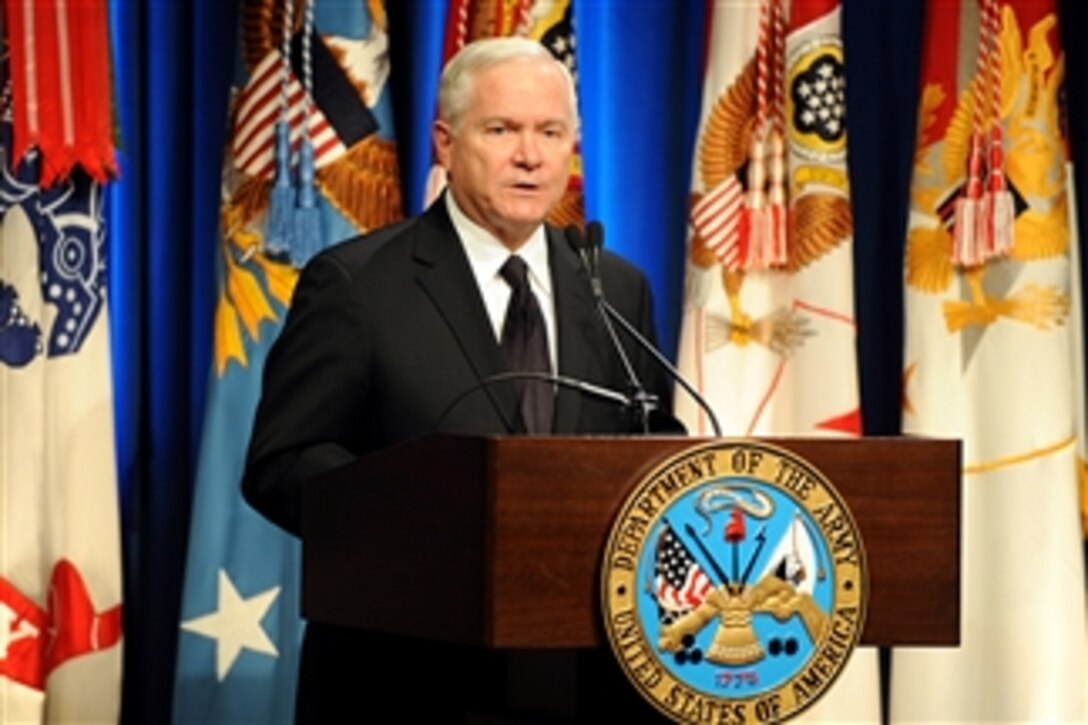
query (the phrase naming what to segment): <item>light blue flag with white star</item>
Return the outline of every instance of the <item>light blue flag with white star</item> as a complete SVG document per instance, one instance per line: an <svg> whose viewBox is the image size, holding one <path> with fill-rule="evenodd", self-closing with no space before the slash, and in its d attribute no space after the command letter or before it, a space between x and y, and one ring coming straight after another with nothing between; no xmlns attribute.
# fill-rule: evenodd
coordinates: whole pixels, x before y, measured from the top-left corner
<svg viewBox="0 0 1088 725"><path fill-rule="evenodd" d="M272 32L252 18L243 18L237 79L230 115L233 124L222 187L219 290L214 329L214 361L196 480L181 616L174 700L175 723L290 722L293 718L301 634L299 541L265 520L241 499L240 486L250 431L260 392L261 373L269 348L280 330L300 267L320 248L398 219L402 210L388 91L388 32L383 3L295 3L296 22L284 23L284 2L244 3L242 13L273 13ZM294 32L289 39L281 36L285 26Z"/></svg>

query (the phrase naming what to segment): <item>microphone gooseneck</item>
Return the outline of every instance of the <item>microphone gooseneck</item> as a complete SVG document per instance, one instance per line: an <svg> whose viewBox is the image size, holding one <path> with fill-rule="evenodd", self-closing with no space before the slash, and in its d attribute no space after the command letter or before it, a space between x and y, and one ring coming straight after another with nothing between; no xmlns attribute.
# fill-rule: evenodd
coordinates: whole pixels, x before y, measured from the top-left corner
<svg viewBox="0 0 1088 725"><path fill-rule="evenodd" d="M600 274L600 256L604 243L604 233L602 224L597 221L591 221L587 225L584 241L585 255L583 259L589 273L594 296L598 300L604 300L603 285Z"/></svg>
<svg viewBox="0 0 1088 725"><path fill-rule="evenodd" d="M659 363L696 402L707 415L713 429L715 437L722 437L722 430L718 420L712 408L702 395L690 384L680 372L669 360L605 299L601 305L605 312L611 317Z"/></svg>
<svg viewBox="0 0 1088 725"><path fill-rule="evenodd" d="M599 269L600 251L603 245L603 227L598 221L588 223L585 237L576 225L568 226L565 231L568 243L579 257L589 277L591 290L594 298L594 305L624 370L631 393L627 405L636 417L636 422L645 434L650 432L650 420L658 405L657 397L646 390L638 376L605 308L606 303Z"/></svg>
<svg viewBox="0 0 1088 725"><path fill-rule="evenodd" d="M631 323L605 299L599 271L600 250L603 246L603 228L599 221L589 222L584 238L577 226L568 226L566 232L569 245L579 257L589 277L597 308L606 324L606 328L626 367L633 376L629 361L610 321L615 320L638 345L650 354L687 393L707 415L716 437L722 437L722 430L716 415L706 399L690 384L675 365Z"/></svg>
<svg viewBox="0 0 1088 725"><path fill-rule="evenodd" d="M526 380L541 381L576 390L587 395L623 405L629 405L629 398L621 393L595 384L562 375L539 371L509 371L483 378L457 395L449 402L436 419L433 429L437 433L446 418L463 400L473 393L491 386ZM514 425L502 414L503 423L508 434L514 433Z"/></svg>

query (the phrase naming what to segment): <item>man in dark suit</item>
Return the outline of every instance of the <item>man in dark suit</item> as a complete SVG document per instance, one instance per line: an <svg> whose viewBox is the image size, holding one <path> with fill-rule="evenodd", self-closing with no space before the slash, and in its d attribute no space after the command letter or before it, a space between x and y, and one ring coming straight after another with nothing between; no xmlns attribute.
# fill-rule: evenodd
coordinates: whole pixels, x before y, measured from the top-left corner
<svg viewBox="0 0 1088 725"><path fill-rule="evenodd" d="M301 275L285 328L269 355L243 483L245 498L274 523L298 535L300 528L300 491L305 480L386 446L438 431L478 434L533 433L622 433L632 430L629 409L561 386L484 382L520 364L507 349L506 310L516 295L538 310L533 337L541 369L615 390L627 390L630 381L595 310L588 276L561 233L543 222L566 188L578 127L573 83L567 70L535 41L497 38L469 45L451 61L443 73L434 138L438 158L448 175L448 190L422 216L334 247L314 258ZM363 636L311 624L304 649L300 695L300 719L322 719L336 696L358 699L350 657L366 657L391 674L375 691L394 692L413 655L402 639ZM604 291L613 306L652 340L651 292L643 275L618 257L604 253L599 264ZM438 657L454 670L484 668L470 677L473 682L501 679L502 664L491 656L452 647ZM456 713L481 702L455 671L453 679L427 700ZM668 405L663 376L648 354L628 340L626 347L640 381ZM524 261L530 292L519 292L502 272L512 254ZM522 396L541 396L540 406L527 414Z"/></svg>

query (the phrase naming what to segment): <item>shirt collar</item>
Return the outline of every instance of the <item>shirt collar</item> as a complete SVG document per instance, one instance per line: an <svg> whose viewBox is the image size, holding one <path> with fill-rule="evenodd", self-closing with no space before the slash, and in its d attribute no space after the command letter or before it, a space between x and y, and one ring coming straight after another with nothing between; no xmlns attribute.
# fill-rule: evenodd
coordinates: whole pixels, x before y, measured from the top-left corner
<svg viewBox="0 0 1088 725"><path fill-rule="evenodd" d="M447 191L444 195L447 210L479 282L498 278L500 269L511 252L495 236L468 217L457 204L452 194ZM528 240L516 253L526 262L534 287L550 296L552 288L545 229L542 223L534 231Z"/></svg>

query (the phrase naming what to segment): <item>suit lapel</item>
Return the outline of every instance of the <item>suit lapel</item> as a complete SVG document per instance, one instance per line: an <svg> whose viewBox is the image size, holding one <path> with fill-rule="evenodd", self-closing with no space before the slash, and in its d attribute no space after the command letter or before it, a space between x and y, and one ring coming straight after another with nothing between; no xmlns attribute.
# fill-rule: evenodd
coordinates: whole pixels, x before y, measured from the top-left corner
<svg viewBox="0 0 1088 725"><path fill-rule="evenodd" d="M595 336L596 324L592 298L588 282L576 256L567 246L560 231L548 227L548 236L550 260L557 319L559 374L585 381L590 373L590 349ZM576 433L582 402L582 393L562 386L557 393L555 433Z"/></svg>
<svg viewBox="0 0 1088 725"><path fill-rule="evenodd" d="M440 198L424 213L414 245L414 258L420 270L417 279L458 342L479 382L504 371L498 345L469 263L446 211L444 200ZM517 409L516 393L511 385L488 385L482 388L491 401L507 430L517 431L521 424Z"/></svg>
<svg viewBox="0 0 1088 725"><path fill-rule="evenodd" d="M413 256L420 270L416 278L456 339L480 382L504 371L500 351L467 258L445 209L445 202L440 199L425 212L415 240ZM595 313L589 286L577 257L567 246L560 231L546 227L556 315L559 374L581 380L589 379L591 348L597 338ZM560 386L557 395L554 431L561 434L577 432L583 393ZM522 432L516 394L512 385L488 385L483 388L508 430Z"/></svg>

